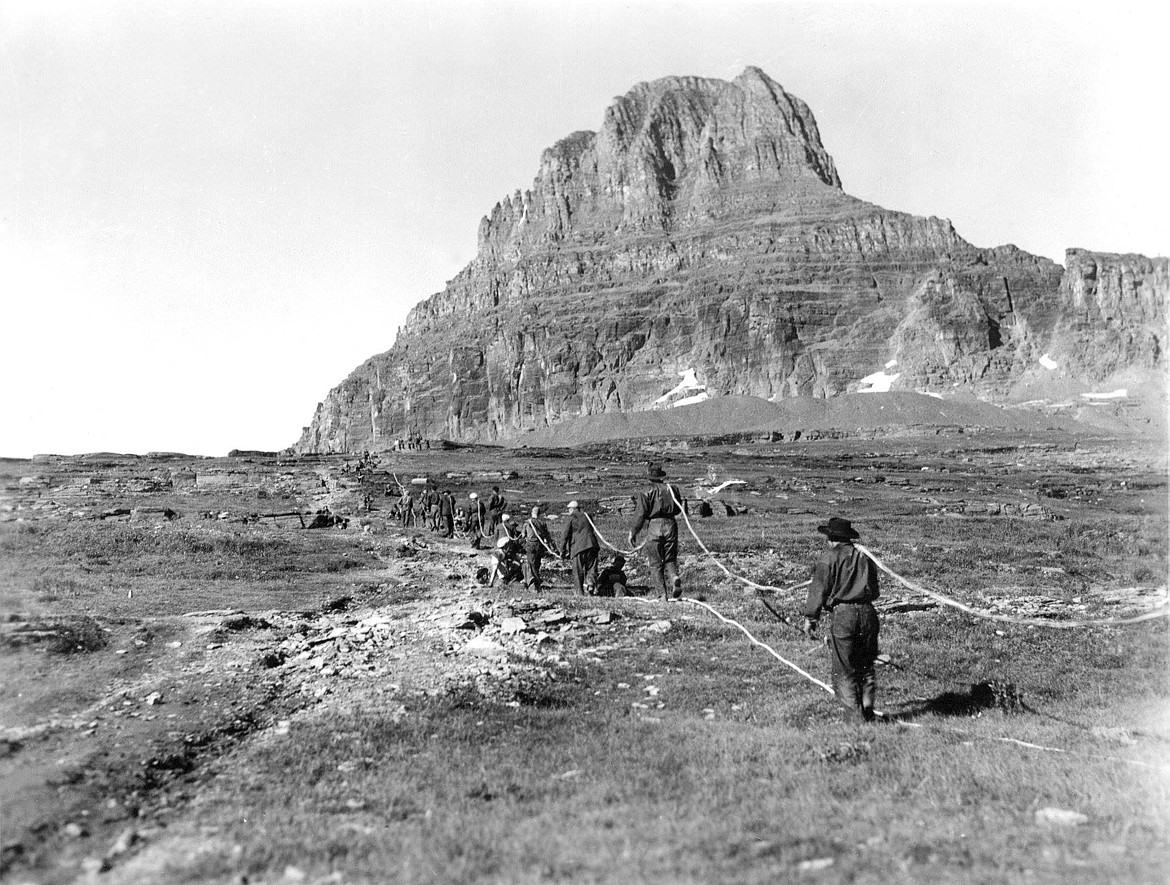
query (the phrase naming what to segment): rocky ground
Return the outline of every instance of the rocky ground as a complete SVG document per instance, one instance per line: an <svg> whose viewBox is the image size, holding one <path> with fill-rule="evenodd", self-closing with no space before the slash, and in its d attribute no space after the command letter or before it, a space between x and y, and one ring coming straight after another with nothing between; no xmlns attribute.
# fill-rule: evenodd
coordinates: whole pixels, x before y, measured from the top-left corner
<svg viewBox="0 0 1170 885"><path fill-rule="evenodd" d="M261 858L242 821L223 817L228 787L255 777L262 754L323 723L375 716L383 728L412 729L448 700L480 717L582 712L598 696L632 726L670 726L678 716L750 730L756 689L692 696L661 676L708 644L742 664L751 647L695 607L650 600L644 570L634 565L634 599L586 599L569 595L564 567L552 562L548 592L537 598L512 585L483 588L473 578L485 555L423 529L404 530L387 517L384 485L426 475L460 493L498 483L516 503L586 501L610 539L623 537L626 486L637 487L642 459L664 453L615 449L581 453L462 451L406 454L357 475L353 459L97 457L7 462L0 542L4 581L0 754L4 876L11 881L369 881L379 878L362 867L283 855ZM813 525L841 511L868 528L869 542L908 572L959 589L967 602L1001 613L1058 618L1148 612L1166 604L1165 464L1156 448L1119 450L1107 441L987 438L976 441L827 441L789 448L755 446L673 451L665 461L690 496L718 504L699 528L733 571L775 585L799 582L816 548ZM773 641L791 643L806 667L823 662L685 540L688 591L745 620ZM950 667L956 650L916 634L943 617L929 601L888 586L882 606L892 667L939 653ZM995 630L983 652L960 666L972 683L1020 685L1028 699L1062 696L1023 663L1028 655L1054 654ZM1116 702L1142 719L1100 721L1093 748L1150 762L1159 758L1166 707L1119 692ZM334 821L400 820L354 786L358 773L387 764L376 754L332 761ZM882 685L892 711L939 710L952 702L980 712L973 694L955 699L900 671ZM1127 636L1089 642L1099 668L1140 666ZM779 716L783 721L841 728L823 701L812 696ZM264 518L265 513L312 513L326 505L351 517L348 526L304 531L296 515ZM823 765L866 755L870 744L832 742L816 752ZM651 866L643 877L658 882L719 873ZM1156 839L1128 849L1128 870L1162 855ZM805 873L831 867L833 852L784 860ZM749 864L753 876L778 859L763 849ZM923 875L946 868L946 856L924 856ZM455 866L473 879L499 879L484 868ZM380 489L372 510L362 512L362 495ZM609 881L621 864L585 876ZM795 611L796 599L776 599L782 614ZM428 879L399 871L387 879Z"/></svg>

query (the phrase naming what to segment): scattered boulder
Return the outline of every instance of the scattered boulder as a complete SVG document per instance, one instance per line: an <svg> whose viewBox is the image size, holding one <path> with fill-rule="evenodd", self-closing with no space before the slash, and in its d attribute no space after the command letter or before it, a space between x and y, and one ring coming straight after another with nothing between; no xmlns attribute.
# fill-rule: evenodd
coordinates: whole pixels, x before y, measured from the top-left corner
<svg viewBox="0 0 1170 885"><path fill-rule="evenodd" d="M501 658L507 655L506 649L498 643L482 635L479 635L468 641L463 648L464 653L486 658Z"/></svg>
<svg viewBox="0 0 1170 885"><path fill-rule="evenodd" d="M512 635L523 632L528 629L528 625L522 618L513 616L514 617L505 617L500 624L500 632L506 635Z"/></svg>
<svg viewBox="0 0 1170 885"><path fill-rule="evenodd" d="M1035 819L1038 824L1049 826L1078 826L1089 821L1088 816L1072 810L1050 807L1040 808L1035 813Z"/></svg>

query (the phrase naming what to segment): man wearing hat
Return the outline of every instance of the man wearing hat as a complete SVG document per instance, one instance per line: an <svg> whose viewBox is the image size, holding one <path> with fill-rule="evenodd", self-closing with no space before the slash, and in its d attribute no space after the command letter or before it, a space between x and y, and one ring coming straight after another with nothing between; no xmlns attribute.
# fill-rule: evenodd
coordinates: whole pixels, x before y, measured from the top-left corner
<svg viewBox="0 0 1170 885"><path fill-rule="evenodd" d="M636 537L644 527L648 527L646 542L647 554L652 573L656 576L665 599L678 599L682 592L677 563L678 549L678 530L675 518L680 512L683 499L678 487L664 482L666 474L660 465L648 465L649 489L635 495L635 522L627 538L631 546L636 545Z"/></svg>
<svg viewBox="0 0 1170 885"><path fill-rule="evenodd" d="M871 602L879 597L877 568L873 561L855 548L853 541L861 537L846 519L834 517L816 530L827 537L831 547L816 562L804 611L804 633L812 637L821 611L830 612L831 624L829 639L832 661L832 681L837 699L865 721L873 721L876 688L875 661L878 654L879 619Z"/></svg>
<svg viewBox="0 0 1170 885"><path fill-rule="evenodd" d="M579 594L593 595L596 593L597 579L597 563L599 544L591 523L584 513L580 511L578 501L570 501L567 508L569 515L560 547L562 558L570 559L574 583Z"/></svg>

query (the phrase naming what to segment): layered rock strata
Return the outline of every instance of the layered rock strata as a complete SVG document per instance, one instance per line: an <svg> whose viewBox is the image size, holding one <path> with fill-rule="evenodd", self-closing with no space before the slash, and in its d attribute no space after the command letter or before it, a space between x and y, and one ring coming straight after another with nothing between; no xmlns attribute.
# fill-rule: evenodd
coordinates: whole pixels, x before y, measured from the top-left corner
<svg viewBox="0 0 1170 885"><path fill-rule="evenodd" d="M1133 364L1163 369L1167 261L1070 251L1070 270L1011 246L978 249L961 238L948 221L889 211L846 195L808 107L756 68L731 81L673 77L637 86L610 106L599 132L576 132L544 152L532 190L503 199L480 224L477 256L446 288L414 308L391 349L364 362L321 403L296 447L302 451L382 450L404 436L486 442L586 414L653 408L690 371L709 395L744 394L770 399L850 393L878 372L895 388L942 391L963 387L993 398L1062 341L1078 354L1076 369L1093 378ZM1111 335L1095 337L1103 322Z"/></svg>

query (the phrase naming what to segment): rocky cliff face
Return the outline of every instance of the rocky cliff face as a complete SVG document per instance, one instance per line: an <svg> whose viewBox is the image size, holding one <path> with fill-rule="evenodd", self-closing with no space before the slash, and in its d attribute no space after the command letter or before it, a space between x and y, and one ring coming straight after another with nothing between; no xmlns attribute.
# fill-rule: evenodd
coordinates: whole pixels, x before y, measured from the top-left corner
<svg viewBox="0 0 1170 885"><path fill-rule="evenodd" d="M1092 377L1102 377L1128 370L1156 370L1164 368L1167 324L1166 310L1167 294L1170 290L1170 259L1088 252L1082 249L1068 249L1066 253L1065 273L1061 286L1062 313L1053 345L1053 356L1071 369Z"/></svg>
<svg viewBox="0 0 1170 885"><path fill-rule="evenodd" d="M1070 270L1010 246L981 250L964 241L947 221L891 212L846 195L808 107L754 67L732 81L673 77L637 86L607 109L600 132L577 132L545 151L532 189L501 201L480 224L478 255L444 290L415 307L391 350L367 360L322 401L297 446L301 451L378 450L407 435L484 442L576 416L659 406L682 374L700 395L747 394L775 399L803 395L827 397L877 384L923 390L971 387L991 397L1004 391L1020 373L1063 342L1078 355L1077 370L1095 376L1132 364L1163 367L1167 261L1070 251Z"/></svg>

